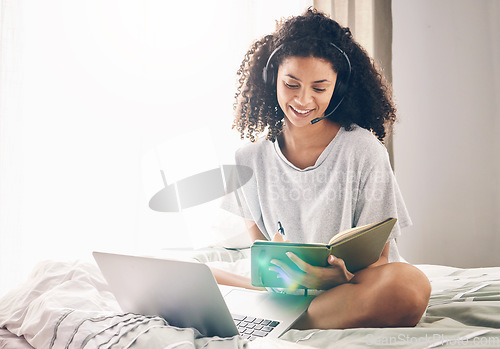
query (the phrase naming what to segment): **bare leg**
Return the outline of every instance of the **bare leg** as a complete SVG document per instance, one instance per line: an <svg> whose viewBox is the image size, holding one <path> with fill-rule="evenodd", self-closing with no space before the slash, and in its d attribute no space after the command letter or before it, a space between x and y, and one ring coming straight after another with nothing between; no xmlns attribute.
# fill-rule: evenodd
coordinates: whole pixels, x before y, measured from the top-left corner
<svg viewBox="0 0 500 349"><path fill-rule="evenodd" d="M306 313L293 326L298 329L321 328L319 329L370 327L414 326L420 319L428 304L431 288L427 277L418 269L410 264L402 263L392 263L359 271L351 281L326 291L314 299Z"/></svg>

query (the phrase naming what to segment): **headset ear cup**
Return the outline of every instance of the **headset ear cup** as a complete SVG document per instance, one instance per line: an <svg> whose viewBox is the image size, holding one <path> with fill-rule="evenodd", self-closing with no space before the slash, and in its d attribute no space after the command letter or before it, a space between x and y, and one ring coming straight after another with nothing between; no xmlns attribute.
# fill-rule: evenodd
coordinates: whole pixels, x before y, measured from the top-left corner
<svg viewBox="0 0 500 349"><path fill-rule="evenodd" d="M335 98L338 102L336 103L341 103L347 91L348 84L341 80L338 82L338 86L336 83L336 90L337 90Z"/></svg>
<svg viewBox="0 0 500 349"><path fill-rule="evenodd" d="M269 86L273 86L275 82L275 71L274 66L271 62L270 64L266 66L263 70L263 80L265 84Z"/></svg>
<svg viewBox="0 0 500 349"><path fill-rule="evenodd" d="M262 77L264 84L266 84L267 86L268 81L268 77L267 66L265 67L264 68L262 72Z"/></svg>
<svg viewBox="0 0 500 349"><path fill-rule="evenodd" d="M275 74L276 75L274 64L272 64L270 65L269 74L269 84L270 86L274 86L275 84L276 78Z"/></svg>
<svg viewBox="0 0 500 349"><path fill-rule="evenodd" d="M336 83L334 87L334 93L333 91L332 97L328 106L325 112L325 116L326 115L339 106L342 101L345 94L347 90L347 84L343 83L341 79L337 79Z"/></svg>

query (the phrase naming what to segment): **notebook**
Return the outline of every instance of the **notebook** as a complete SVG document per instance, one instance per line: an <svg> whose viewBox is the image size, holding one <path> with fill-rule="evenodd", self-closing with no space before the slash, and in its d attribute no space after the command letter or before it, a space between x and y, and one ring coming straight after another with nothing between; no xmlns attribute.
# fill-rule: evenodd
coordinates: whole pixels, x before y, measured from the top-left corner
<svg viewBox="0 0 500 349"><path fill-rule="evenodd" d="M161 316L172 326L185 328L190 327L195 328L204 336L230 337L238 335L251 340L260 337L278 337L291 327L307 308L313 297L302 295L290 295L218 285L208 266L202 263L97 252L93 252L93 256L123 311L150 316Z"/></svg>

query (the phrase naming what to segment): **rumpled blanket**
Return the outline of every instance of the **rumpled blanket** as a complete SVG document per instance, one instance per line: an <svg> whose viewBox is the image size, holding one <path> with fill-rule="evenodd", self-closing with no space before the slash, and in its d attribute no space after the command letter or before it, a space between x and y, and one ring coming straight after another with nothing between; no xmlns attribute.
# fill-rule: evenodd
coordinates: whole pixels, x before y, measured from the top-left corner
<svg viewBox="0 0 500 349"><path fill-rule="evenodd" d="M169 326L163 318L145 316L122 312L99 270L95 264L80 262L71 263L47 261L39 264L26 282L4 296L0 301L0 327L8 330L13 335L19 336L14 345L25 348L33 347L46 349L75 348L201 348L304 348L304 346L275 339L261 339L249 342L237 336L230 338L204 338L194 329ZM0 348L11 348L13 344L2 336L0 340Z"/></svg>

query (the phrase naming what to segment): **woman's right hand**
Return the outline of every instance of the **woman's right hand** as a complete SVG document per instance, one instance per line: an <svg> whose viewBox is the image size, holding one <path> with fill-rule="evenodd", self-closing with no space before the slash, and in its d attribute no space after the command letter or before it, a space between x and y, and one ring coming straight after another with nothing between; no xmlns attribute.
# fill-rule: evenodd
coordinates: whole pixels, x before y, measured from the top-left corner
<svg viewBox="0 0 500 349"><path fill-rule="evenodd" d="M283 235L282 235L278 233L277 233L273 236L272 241L273 242L281 242L290 243L290 241L288 240L284 240Z"/></svg>

